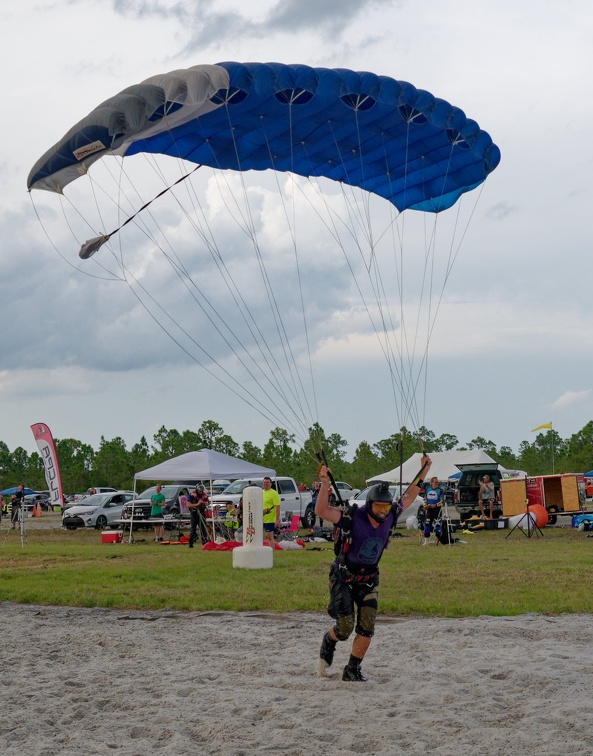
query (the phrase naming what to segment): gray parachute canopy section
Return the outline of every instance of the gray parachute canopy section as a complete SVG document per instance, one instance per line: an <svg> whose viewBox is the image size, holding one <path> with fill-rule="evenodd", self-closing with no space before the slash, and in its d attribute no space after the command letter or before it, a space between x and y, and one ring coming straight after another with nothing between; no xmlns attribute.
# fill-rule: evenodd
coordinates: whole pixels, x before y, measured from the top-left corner
<svg viewBox="0 0 593 756"><path fill-rule="evenodd" d="M40 189L60 193L65 186L86 173L91 165L106 154L124 154L134 139L150 137L154 133L163 130L163 119L172 127L185 123L220 107L220 103L210 101L217 91L229 89L229 72L218 65L198 65L193 67L153 76L138 84L129 87L102 103L69 130L62 139L46 152L35 164L29 174L27 181L27 189Z"/></svg>

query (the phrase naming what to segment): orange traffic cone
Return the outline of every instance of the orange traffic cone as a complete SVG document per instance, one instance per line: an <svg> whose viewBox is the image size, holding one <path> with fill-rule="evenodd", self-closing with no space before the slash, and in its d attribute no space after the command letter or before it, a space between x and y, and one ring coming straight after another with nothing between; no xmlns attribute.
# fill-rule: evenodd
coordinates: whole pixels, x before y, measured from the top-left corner
<svg viewBox="0 0 593 756"><path fill-rule="evenodd" d="M33 517L41 517L42 515L41 507L39 503L35 503L32 514Z"/></svg>

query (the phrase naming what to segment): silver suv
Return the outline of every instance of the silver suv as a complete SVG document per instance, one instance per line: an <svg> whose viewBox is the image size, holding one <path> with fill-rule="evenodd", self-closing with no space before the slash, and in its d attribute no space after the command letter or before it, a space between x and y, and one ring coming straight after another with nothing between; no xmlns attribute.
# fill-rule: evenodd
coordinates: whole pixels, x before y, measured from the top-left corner
<svg viewBox="0 0 593 756"><path fill-rule="evenodd" d="M134 496L134 492L122 490L111 493L99 493L87 497L78 504L65 509L62 516L62 526L66 529L70 530L87 527L105 528L121 518L123 509L126 503L131 501Z"/></svg>

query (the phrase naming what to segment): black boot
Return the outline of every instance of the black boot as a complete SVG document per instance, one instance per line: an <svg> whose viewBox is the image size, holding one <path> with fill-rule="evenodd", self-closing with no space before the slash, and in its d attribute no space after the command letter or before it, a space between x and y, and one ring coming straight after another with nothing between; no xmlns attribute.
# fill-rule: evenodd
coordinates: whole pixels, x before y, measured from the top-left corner
<svg viewBox="0 0 593 756"><path fill-rule="evenodd" d="M332 664L337 643L337 641L332 640L329 631L324 634L320 650L320 659L324 661L329 668Z"/></svg>
<svg viewBox="0 0 593 756"><path fill-rule="evenodd" d="M367 678L361 672L361 660L351 655L348 665L344 669L342 679L344 681L357 681L366 682Z"/></svg>
<svg viewBox="0 0 593 756"><path fill-rule="evenodd" d="M332 639L328 631L324 634L320 650L318 666L318 674L323 677L327 675L327 671L333 662L337 642Z"/></svg>

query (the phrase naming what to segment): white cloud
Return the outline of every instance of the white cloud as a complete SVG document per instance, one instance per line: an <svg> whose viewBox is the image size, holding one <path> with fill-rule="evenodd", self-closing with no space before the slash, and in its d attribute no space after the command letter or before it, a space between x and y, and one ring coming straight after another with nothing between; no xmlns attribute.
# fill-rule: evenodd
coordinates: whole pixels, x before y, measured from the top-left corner
<svg viewBox="0 0 593 756"><path fill-rule="evenodd" d="M593 394L592 390L588 389L589 390L575 391L566 391L551 405L553 410L563 410L567 408L577 407L589 401Z"/></svg>

